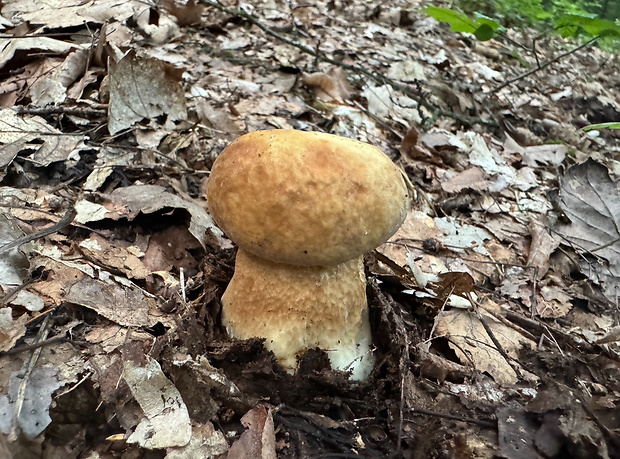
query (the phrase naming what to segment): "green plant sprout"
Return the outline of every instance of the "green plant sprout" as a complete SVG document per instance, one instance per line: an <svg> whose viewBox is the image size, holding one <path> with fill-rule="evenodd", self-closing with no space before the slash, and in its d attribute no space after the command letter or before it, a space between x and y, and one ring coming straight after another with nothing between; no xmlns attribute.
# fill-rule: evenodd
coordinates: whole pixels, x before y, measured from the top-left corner
<svg viewBox="0 0 620 459"><path fill-rule="evenodd" d="M594 130L607 129L613 129L615 130L620 129L620 122L607 122L605 123L592 124L582 128L583 131L586 132Z"/></svg>

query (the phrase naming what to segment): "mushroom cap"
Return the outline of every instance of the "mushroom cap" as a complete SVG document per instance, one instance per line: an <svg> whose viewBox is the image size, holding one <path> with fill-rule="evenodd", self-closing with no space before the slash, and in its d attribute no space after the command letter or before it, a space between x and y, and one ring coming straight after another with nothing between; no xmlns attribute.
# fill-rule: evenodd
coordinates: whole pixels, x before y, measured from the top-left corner
<svg viewBox="0 0 620 459"><path fill-rule="evenodd" d="M297 265L331 265L355 258L380 245L395 233L404 220L409 206L408 191L400 171L386 155L374 146L350 139L322 133L287 130L256 131L238 138L223 151L214 163L207 186L207 197L213 218L224 232L241 248L257 256L276 262Z"/></svg>

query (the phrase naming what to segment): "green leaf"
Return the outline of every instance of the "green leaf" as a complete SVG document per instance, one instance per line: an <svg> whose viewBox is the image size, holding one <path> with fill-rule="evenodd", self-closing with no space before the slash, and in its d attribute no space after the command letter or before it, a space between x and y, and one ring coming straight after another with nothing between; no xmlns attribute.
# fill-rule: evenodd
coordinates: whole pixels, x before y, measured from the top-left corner
<svg viewBox="0 0 620 459"><path fill-rule="evenodd" d="M495 36L495 32L492 27L487 24L482 24L474 33L474 34L478 40L483 41L487 41L491 39Z"/></svg>
<svg viewBox="0 0 620 459"><path fill-rule="evenodd" d="M423 10L424 12L438 21L450 24L452 31L470 33L474 34L482 24L478 21L469 17L463 13L448 8L444 8L429 6Z"/></svg>
<svg viewBox="0 0 620 459"><path fill-rule="evenodd" d="M504 28L497 22L491 18L487 16L483 15L479 13L474 13L474 15L477 21L481 24L485 24L491 27L494 31L503 30Z"/></svg>
<svg viewBox="0 0 620 459"><path fill-rule="evenodd" d="M579 29L593 36L620 36L620 27L612 21L604 19L601 19L593 15L585 14L581 15L575 14L564 14L556 21L556 27L560 32L563 37L567 37L575 35Z"/></svg>
<svg viewBox="0 0 620 459"><path fill-rule="evenodd" d="M602 123L589 125L582 128L583 131L587 132L593 130L604 129L606 128L615 130L620 129L620 122L609 122L605 123Z"/></svg>

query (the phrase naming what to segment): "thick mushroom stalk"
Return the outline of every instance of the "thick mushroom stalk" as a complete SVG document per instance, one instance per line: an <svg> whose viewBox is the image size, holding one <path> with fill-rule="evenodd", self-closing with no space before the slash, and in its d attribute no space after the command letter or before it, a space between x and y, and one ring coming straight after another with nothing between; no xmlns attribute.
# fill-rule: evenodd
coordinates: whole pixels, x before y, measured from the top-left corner
<svg viewBox="0 0 620 459"><path fill-rule="evenodd" d="M297 357L307 349L319 347L327 351L333 368L352 371L353 379L364 379L372 369L371 341L361 255L386 241L402 225L409 206L408 191L399 169L377 148L357 141L326 134L287 130L251 132L237 139L224 150L214 163L207 187L207 195L212 215L220 227L239 247L235 273L222 299L224 322L230 335L238 338L265 337L266 345L286 368L295 369Z"/></svg>
<svg viewBox="0 0 620 459"><path fill-rule="evenodd" d="M318 347L327 351L331 363L334 368L351 370L353 379L364 380L372 369L374 360L371 348L372 341L367 309L366 286L362 257L331 266L297 266L273 262L255 256L239 248L236 260L235 274L222 298L223 320L229 334L236 338L245 339L257 336L266 338L265 346L274 353L284 367L290 371L296 368L296 357L308 349Z"/></svg>

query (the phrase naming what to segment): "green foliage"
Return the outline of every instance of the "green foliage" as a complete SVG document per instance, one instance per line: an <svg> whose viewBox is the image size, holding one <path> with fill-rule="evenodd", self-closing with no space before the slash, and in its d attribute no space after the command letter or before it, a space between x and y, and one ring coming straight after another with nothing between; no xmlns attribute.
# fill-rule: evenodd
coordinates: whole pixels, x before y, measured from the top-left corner
<svg viewBox="0 0 620 459"><path fill-rule="evenodd" d="M541 23L551 18L552 14L543 8L540 0L476 0L472 1L460 0L459 5L465 13L472 14L476 12L481 12L487 15L496 17L507 27L530 25L534 22Z"/></svg>
<svg viewBox="0 0 620 459"><path fill-rule="evenodd" d="M501 25L489 17L479 14L471 17L461 12L447 8L429 6L423 11L428 15L441 22L449 23L452 31L470 33L475 35L479 40L484 41L489 40L495 36L497 31L501 29Z"/></svg>
<svg viewBox="0 0 620 459"><path fill-rule="evenodd" d="M449 23L452 31L472 33L481 41L490 40L505 30L500 22L504 22L506 27L536 26L543 29L553 28L563 37L589 38L600 37L599 43L609 49L617 48L620 43L620 23L601 16L600 14L609 14L609 9L620 12L620 0L579 0L575 2L567 0L479 0L471 1L461 0L464 12L452 9L430 6L423 11L439 21ZM498 18L499 22L489 17L491 15Z"/></svg>
<svg viewBox="0 0 620 459"><path fill-rule="evenodd" d="M563 37L577 36L582 31L591 36L620 36L620 27L615 23L609 20L599 18L591 14L585 14L581 15L575 14L563 14L556 22L556 28Z"/></svg>
<svg viewBox="0 0 620 459"><path fill-rule="evenodd" d="M488 15L500 18L504 25L512 27L517 26L529 26L552 25L554 20L566 14L584 16L589 14L599 18L615 21L620 13L620 0L579 0L575 1L569 0L460 0L459 5L465 13L483 12Z"/></svg>

